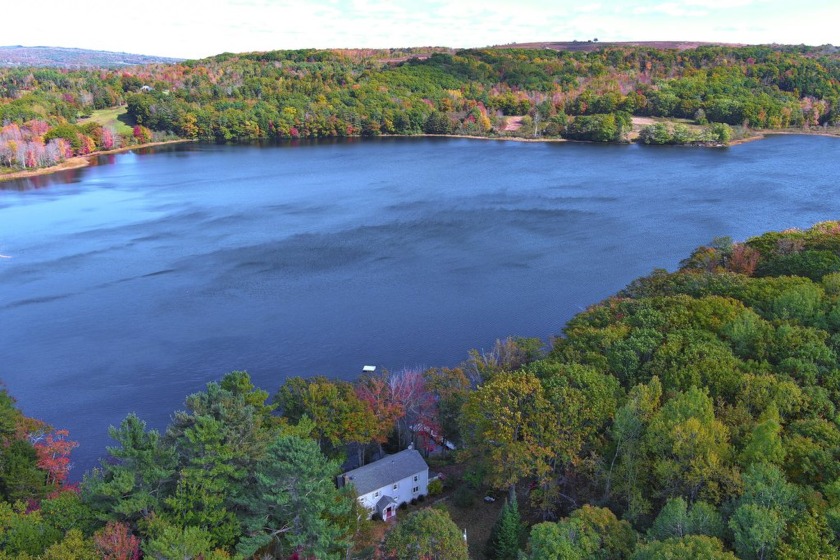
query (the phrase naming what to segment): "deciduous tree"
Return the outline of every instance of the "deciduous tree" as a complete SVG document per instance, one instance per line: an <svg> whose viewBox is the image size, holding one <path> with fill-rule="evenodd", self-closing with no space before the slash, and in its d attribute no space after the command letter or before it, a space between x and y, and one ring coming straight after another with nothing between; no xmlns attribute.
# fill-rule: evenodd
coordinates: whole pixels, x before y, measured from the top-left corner
<svg viewBox="0 0 840 560"><path fill-rule="evenodd" d="M433 508L427 508L410 514L389 532L385 540L384 549L389 560L465 560L469 559L467 545L462 533L444 510Z"/></svg>

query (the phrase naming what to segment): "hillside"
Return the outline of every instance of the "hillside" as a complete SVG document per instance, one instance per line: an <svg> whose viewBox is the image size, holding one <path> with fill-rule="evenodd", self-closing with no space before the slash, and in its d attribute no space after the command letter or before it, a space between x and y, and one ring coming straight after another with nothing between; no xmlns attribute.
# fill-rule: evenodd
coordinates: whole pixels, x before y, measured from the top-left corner
<svg viewBox="0 0 840 560"><path fill-rule="evenodd" d="M0 46L0 67L20 67L24 66L45 67L74 68L114 67L131 66L158 63L177 63L181 59L115 52L69 48L38 46L21 46Z"/></svg>
<svg viewBox="0 0 840 560"><path fill-rule="evenodd" d="M731 43L718 43L694 41L630 41L620 42L600 41L596 38L587 40L559 41L515 43L500 45L493 48L549 49L559 51L593 52L599 49L610 48L640 47L658 49L672 49L679 50L694 49L704 46L744 47L748 45Z"/></svg>
<svg viewBox="0 0 840 560"><path fill-rule="evenodd" d="M177 138L216 142L422 134L615 142L720 146L768 131L840 134L840 56L834 46L725 46L694 43L607 44L609 43L547 43L451 51L445 48L301 50L219 54L202 60L111 68L39 68L25 65L0 70L0 172L52 166L69 157L139 142ZM126 108L124 122L133 126L131 133L85 120L99 110ZM123 66L138 59L115 53L108 53Z"/></svg>

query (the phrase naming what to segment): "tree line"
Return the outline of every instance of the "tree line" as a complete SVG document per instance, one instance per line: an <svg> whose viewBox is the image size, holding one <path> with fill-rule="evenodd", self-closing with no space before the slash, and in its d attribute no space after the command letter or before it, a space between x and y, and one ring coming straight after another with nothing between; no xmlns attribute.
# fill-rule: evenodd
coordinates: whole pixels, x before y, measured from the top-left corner
<svg viewBox="0 0 840 560"><path fill-rule="evenodd" d="M174 64L156 64L118 70L0 69L0 166L17 167L46 164L66 155L84 155L87 148L104 149L109 143L102 135L120 136L79 125L80 120L103 108L126 106L135 132L116 141L128 144L156 133L203 141L234 142L281 139L426 134L511 135L613 142L626 140L631 116L663 117L707 127L700 132L686 135L684 130L650 129L643 140L649 143L725 143L732 134L728 127L746 130L836 126L840 120L840 56L830 47L749 46L745 47L703 46L686 50L610 46L591 52L515 49L427 49L350 51L344 50L305 50L231 54ZM49 147L53 139L63 139L67 145ZM50 130L62 126L48 139L41 123ZM508 126L510 116L521 117L516 126Z"/></svg>

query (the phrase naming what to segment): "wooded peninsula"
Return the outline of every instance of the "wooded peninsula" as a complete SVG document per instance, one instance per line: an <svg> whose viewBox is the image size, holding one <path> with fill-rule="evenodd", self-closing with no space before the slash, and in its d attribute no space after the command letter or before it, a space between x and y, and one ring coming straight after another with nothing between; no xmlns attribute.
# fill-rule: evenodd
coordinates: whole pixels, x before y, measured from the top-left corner
<svg viewBox="0 0 840 560"><path fill-rule="evenodd" d="M273 394L253 386L246 372L232 372L188 398L163 432L151 429L133 413L108 430L114 442L106 458L77 485L67 483L73 442L68 433L22 415L5 389L0 395L0 558L80 559L108 558L246 558L468 558L462 529L470 531L469 556L497 559L758 559L839 558L840 510L840 222L824 222L809 229L767 233L740 243L723 237L695 250L673 274L660 269L573 318L547 349L538 339L506 339L489 352L472 351L460 367L365 373L353 383L322 378L289 378ZM445 474L416 499L401 504L396 526L371 519L357 500L353 484L336 486L341 463L351 457L364 464L383 450L394 454L411 443L423 453L432 468Z"/></svg>
<svg viewBox="0 0 840 560"><path fill-rule="evenodd" d="M303 50L221 54L207 59L113 69L0 68L0 172L53 166L68 158L131 145L178 138L218 142L420 134L463 135L499 138L563 139L602 142L638 141L647 144L722 145L766 131L818 132L836 134L840 118L840 55L834 46L697 46L693 48L660 48L614 44L587 50L535 48L336 50Z"/></svg>

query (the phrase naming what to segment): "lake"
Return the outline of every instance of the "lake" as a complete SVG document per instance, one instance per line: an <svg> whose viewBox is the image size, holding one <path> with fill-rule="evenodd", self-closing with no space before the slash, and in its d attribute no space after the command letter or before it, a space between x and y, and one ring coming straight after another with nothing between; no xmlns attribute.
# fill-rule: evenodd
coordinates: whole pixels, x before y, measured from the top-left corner
<svg viewBox="0 0 840 560"><path fill-rule="evenodd" d="M102 157L90 168L0 184L0 254L12 257L0 259L0 377L25 413L69 430L82 445L74 452L74 479L94 465L110 442L106 430L134 410L153 427L163 428L185 397L231 370L248 370L255 384L273 394L287 376L324 375L352 380L367 363L390 369L457 365L471 348L490 349L496 339L510 335L547 338L559 334L568 318L656 268L674 269L695 247L727 234L738 241L763 232L840 218L840 138L776 136L726 149L508 142L436 138L396 138L304 143L266 147L183 144Z"/></svg>

